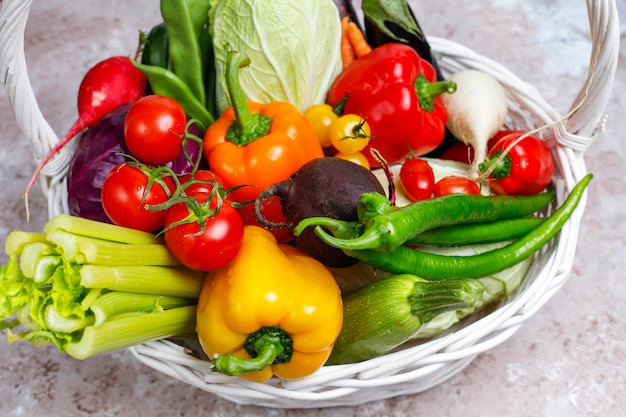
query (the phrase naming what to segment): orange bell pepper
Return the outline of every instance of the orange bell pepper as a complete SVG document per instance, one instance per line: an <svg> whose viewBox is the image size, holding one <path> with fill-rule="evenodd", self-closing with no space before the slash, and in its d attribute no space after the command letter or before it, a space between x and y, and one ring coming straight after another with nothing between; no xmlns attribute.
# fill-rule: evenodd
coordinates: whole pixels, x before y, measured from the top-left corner
<svg viewBox="0 0 626 417"><path fill-rule="evenodd" d="M279 244L270 232L257 226L245 226L243 243L239 255L226 266L208 273L203 284L197 307L197 334L203 350L212 360L215 371L255 381L265 381L274 375L286 379L300 378L311 374L324 365L330 355L343 323L343 304L339 288L332 274L319 262L288 244Z"/></svg>
<svg viewBox="0 0 626 417"><path fill-rule="evenodd" d="M247 102L238 80L238 69L250 62L247 56L238 52L231 52L228 57L226 72L227 84L232 105L206 130L203 142L203 151L211 170L223 179L226 188L240 187L230 194L233 201L243 203L254 200L266 188L276 183L287 179L305 163L316 158L323 157L323 151L314 129L308 120L298 108L288 102L273 102L266 104ZM284 223L284 218L278 201L270 204L265 214L278 223ZM243 206L240 210L245 223L259 225L254 216L252 203ZM279 239L285 241L290 239Z"/></svg>

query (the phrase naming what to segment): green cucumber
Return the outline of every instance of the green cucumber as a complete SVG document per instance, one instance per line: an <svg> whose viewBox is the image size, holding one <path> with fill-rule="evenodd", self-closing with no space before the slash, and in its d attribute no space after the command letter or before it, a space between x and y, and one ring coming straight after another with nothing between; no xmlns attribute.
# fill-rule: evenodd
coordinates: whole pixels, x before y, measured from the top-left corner
<svg viewBox="0 0 626 417"><path fill-rule="evenodd" d="M145 36L140 62L140 64L160 67L162 68L169 69L169 42L165 24L162 22L155 25ZM152 94L153 90L149 84L147 94Z"/></svg>

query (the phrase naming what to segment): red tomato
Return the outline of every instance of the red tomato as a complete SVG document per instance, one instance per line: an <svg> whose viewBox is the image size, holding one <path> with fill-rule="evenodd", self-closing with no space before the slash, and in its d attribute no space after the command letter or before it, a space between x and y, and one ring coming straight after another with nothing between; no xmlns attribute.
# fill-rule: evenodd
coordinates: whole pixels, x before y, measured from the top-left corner
<svg viewBox="0 0 626 417"><path fill-rule="evenodd" d="M480 188L477 183L468 178L461 176L451 175L443 178L436 182L433 189L433 197L439 197L452 194L472 194L481 195Z"/></svg>
<svg viewBox="0 0 626 417"><path fill-rule="evenodd" d="M517 195L532 195L543 191L551 182L555 167L554 160L549 147L541 138L532 135L523 139L514 146L492 172L490 176L490 187L496 194ZM499 155L521 135L516 132L500 139L489 151L490 161L486 162L485 170L492 160L496 164Z"/></svg>
<svg viewBox="0 0 626 417"><path fill-rule="evenodd" d="M103 183L101 191L101 200L105 213L114 224L148 232L155 232L163 227L167 210L154 211L145 209L145 205L157 205L166 202L169 198L168 194L158 181L154 181L146 192L150 173L130 163L126 162L118 165L108 174ZM165 177L161 179L169 189L170 195L174 190L174 183L170 177Z"/></svg>
<svg viewBox="0 0 626 417"><path fill-rule="evenodd" d="M210 193L215 191L214 188L215 183L217 183L223 187L223 180L210 170L197 170L194 174L194 182L191 182L191 173L184 174L180 179L180 182L184 188L187 195L195 195L201 193Z"/></svg>
<svg viewBox="0 0 626 417"><path fill-rule="evenodd" d="M171 98L157 95L150 95L141 98L130 107L126 116L124 126L124 133L126 145L134 156L144 163L162 165L174 160L182 152L182 142L186 128L186 115L181 105Z"/></svg>
<svg viewBox="0 0 626 417"><path fill-rule="evenodd" d="M470 164L474 156L474 151L472 147L462 142L457 142L448 148L440 157L440 159L449 160ZM488 142L487 149L490 149L499 140L505 136L514 133L522 134L524 131L516 130L501 130L494 135Z"/></svg>
<svg viewBox="0 0 626 417"><path fill-rule="evenodd" d="M429 199L432 195L435 181L432 168L425 159L418 158L409 158L402 164L399 175L400 182L407 196L414 201Z"/></svg>
<svg viewBox="0 0 626 417"><path fill-rule="evenodd" d="M197 212L196 211L201 204L208 202L209 194L200 192L194 195L199 205L190 210L188 204L184 202L178 203L168 209L165 221L165 229L164 238L168 247L175 257L189 268L200 271L211 271L226 265L239 253L243 239L244 224L240 215L225 199L219 208L217 204L218 199L214 197L209 205ZM171 227L177 222L185 219L191 216L192 220Z"/></svg>

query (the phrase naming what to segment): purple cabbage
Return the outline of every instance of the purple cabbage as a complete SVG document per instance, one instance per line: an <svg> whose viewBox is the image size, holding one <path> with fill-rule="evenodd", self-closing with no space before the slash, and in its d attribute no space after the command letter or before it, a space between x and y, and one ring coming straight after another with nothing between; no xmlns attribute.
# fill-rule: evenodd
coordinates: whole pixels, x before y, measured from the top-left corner
<svg viewBox="0 0 626 417"><path fill-rule="evenodd" d="M130 105L126 104L119 107L101 118L93 125L83 132L69 167L68 180L68 205L72 215L103 222L111 223L104 210L101 203L101 190L104 180L110 171L117 165L127 160L130 153L124 142L124 120ZM193 167L185 158L182 151L178 158L167 164L177 174L189 173ZM187 141L187 150L193 162L197 157L201 149L199 144L193 141ZM200 137L200 132L194 124L190 128L190 133Z"/></svg>

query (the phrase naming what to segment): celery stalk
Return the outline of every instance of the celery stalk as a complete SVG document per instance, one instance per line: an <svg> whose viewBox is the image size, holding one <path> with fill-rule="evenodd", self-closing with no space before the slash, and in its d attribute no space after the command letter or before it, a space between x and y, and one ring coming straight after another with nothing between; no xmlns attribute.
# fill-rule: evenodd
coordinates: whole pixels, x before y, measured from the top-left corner
<svg viewBox="0 0 626 417"><path fill-rule="evenodd" d="M138 245L112 242L96 238L75 235L61 230L54 230L46 235L49 241L58 245L64 257L68 261L80 264L125 265L150 265L177 266L181 264L169 250L165 244L144 244Z"/></svg>
<svg viewBox="0 0 626 417"><path fill-rule="evenodd" d="M98 298L102 293L104 289L102 288L90 288L89 290L81 302L80 307L85 311L87 311L90 307Z"/></svg>
<svg viewBox="0 0 626 417"><path fill-rule="evenodd" d="M20 258L20 267L25 277L30 278L34 278L36 269L41 257L58 255L58 253L52 245L46 242L32 242L23 246Z"/></svg>
<svg viewBox="0 0 626 417"><path fill-rule="evenodd" d="M73 318L65 317L56 310L53 305L48 305L45 310L45 322L49 331L69 333L81 330L95 323L95 319L93 315L87 315L83 318Z"/></svg>
<svg viewBox="0 0 626 417"><path fill-rule="evenodd" d="M89 308L95 317L94 327L98 327L111 318L119 314L134 312L142 313L155 312L192 305L196 304L197 300L187 298L123 292L117 291L113 291L99 297Z"/></svg>
<svg viewBox="0 0 626 417"><path fill-rule="evenodd" d="M97 327L91 326L86 328L80 341L68 343L66 351L69 355L77 359L84 359L102 353L125 348L145 342L194 332L196 323L196 305L192 305L158 312L132 315L123 318L110 320Z"/></svg>
<svg viewBox="0 0 626 417"><path fill-rule="evenodd" d="M50 219L45 225L43 229L46 234L57 230L61 230L76 235L96 238L113 242L141 245L164 243L162 239L151 233L115 225L64 214L60 214Z"/></svg>
<svg viewBox="0 0 626 417"><path fill-rule="evenodd" d="M40 257L36 264L34 273L33 280L38 283L42 283L46 281L48 277L52 275L57 267L62 264L62 258L57 255L48 255Z"/></svg>
<svg viewBox="0 0 626 417"><path fill-rule="evenodd" d="M124 348L150 340L193 333L195 329L195 312L205 273L186 268L171 254L163 240L151 234L65 215L59 215L50 220L44 228L45 233L11 232L4 245L10 261L0 267L0 328L4 329L9 342L25 340L36 346L52 343L61 351L82 359L99 353ZM10 331L19 328L20 332Z"/></svg>
<svg viewBox="0 0 626 417"><path fill-rule="evenodd" d="M82 266L80 270L81 284L88 288L106 288L111 290L183 297L198 299L205 273L183 268L178 268L163 266L117 266L95 265L88 264Z"/></svg>
<svg viewBox="0 0 626 417"><path fill-rule="evenodd" d="M47 242L46 237L44 233L29 232L23 231L11 231L5 241L5 253L8 255L12 254L21 255L22 252L25 245L36 242Z"/></svg>

